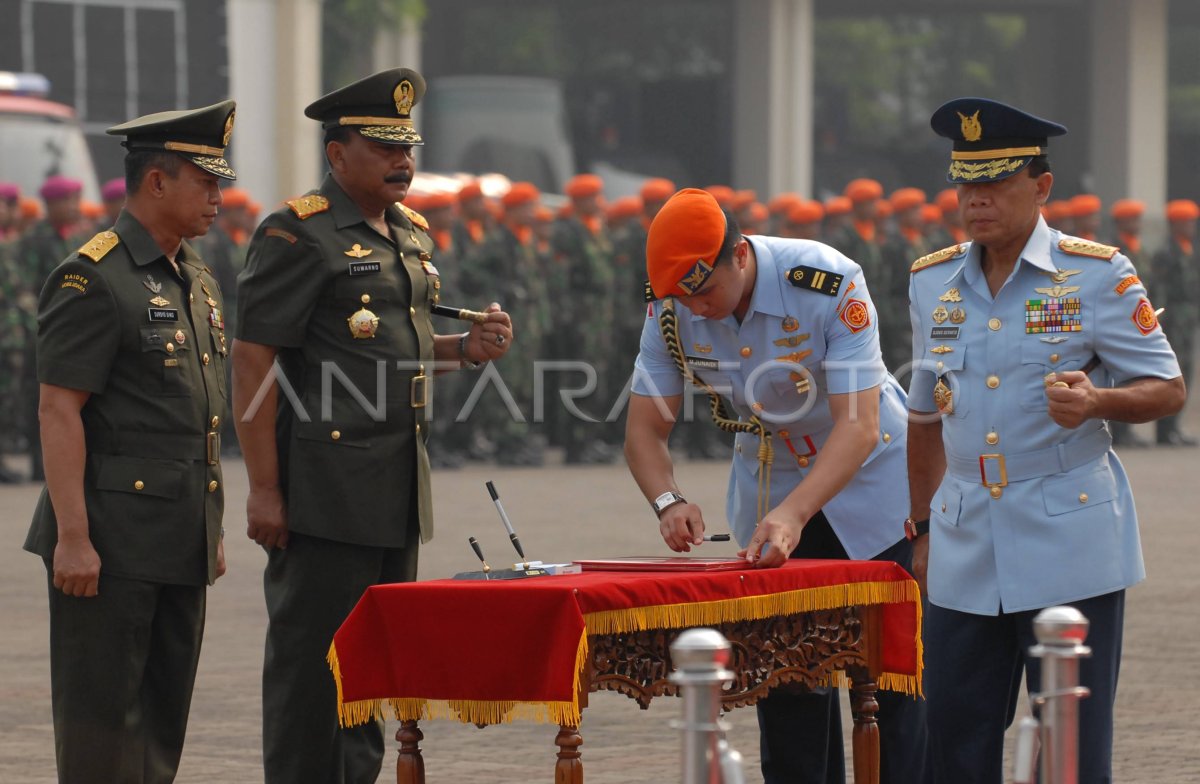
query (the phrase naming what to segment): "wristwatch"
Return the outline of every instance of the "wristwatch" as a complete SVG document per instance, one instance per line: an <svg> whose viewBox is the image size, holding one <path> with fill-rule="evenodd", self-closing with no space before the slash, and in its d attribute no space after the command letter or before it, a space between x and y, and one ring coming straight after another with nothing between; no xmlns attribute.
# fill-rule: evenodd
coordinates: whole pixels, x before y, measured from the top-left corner
<svg viewBox="0 0 1200 784"><path fill-rule="evenodd" d="M651 504L657 516L661 517L662 513L668 508L679 503L686 503L686 500L680 495L673 491L667 491L656 498Z"/></svg>
<svg viewBox="0 0 1200 784"><path fill-rule="evenodd" d="M907 518L904 522L904 528L906 539L913 541L920 537L928 534L930 521L928 518L920 521L915 521L911 518Z"/></svg>

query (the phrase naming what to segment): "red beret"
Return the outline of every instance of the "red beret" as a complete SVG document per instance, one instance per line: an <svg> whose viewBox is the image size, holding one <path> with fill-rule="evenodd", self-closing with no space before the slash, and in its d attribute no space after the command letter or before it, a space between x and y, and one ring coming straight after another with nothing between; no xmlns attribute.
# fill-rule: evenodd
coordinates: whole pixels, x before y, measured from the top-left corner
<svg viewBox="0 0 1200 784"><path fill-rule="evenodd" d="M1200 217L1200 207L1193 201L1188 199L1172 200L1166 206L1166 216L1168 221L1177 221L1194 220Z"/></svg>
<svg viewBox="0 0 1200 784"><path fill-rule="evenodd" d="M909 187L899 189L892 193L890 200L893 210L900 211L914 208L925 204L927 200L926 194L923 190L916 188Z"/></svg>
<svg viewBox="0 0 1200 784"><path fill-rule="evenodd" d="M512 208L537 201L540 197L540 190L530 182L518 182L513 184L501 199L502 205L506 208Z"/></svg>
<svg viewBox="0 0 1200 784"><path fill-rule="evenodd" d="M101 189L101 197L103 201L114 201L126 198L126 191L125 180L122 178L114 178L105 182Z"/></svg>
<svg viewBox="0 0 1200 784"><path fill-rule="evenodd" d="M844 196L836 196L828 199L825 203L824 207L827 216L831 216L842 215L850 213L852 209L852 203L850 199Z"/></svg>
<svg viewBox="0 0 1200 784"><path fill-rule="evenodd" d="M603 189L603 182L601 178L593 174L580 174L570 179L565 187L565 194L571 198L581 198L593 196L600 194Z"/></svg>
<svg viewBox="0 0 1200 784"><path fill-rule="evenodd" d="M1096 196L1092 194L1080 194L1071 198L1069 202L1070 214L1073 217L1085 217L1100 212L1102 208L1101 200Z"/></svg>
<svg viewBox="0 0 1200 784"><path fill-rule="evenodd" d="M630 195L621 197L613 201L607 209L606 214L609 219L614 219L629 218L639 216L642 212L643 205L641 197Z"/></svg>
<svg viewBox="0 0 1200 784"><path fill-rule="evenodd" d="M654 178L645 181L641 187L640 196L644 202L662 202L669 198L676 190L676 186L672 181L661 178Z"/></svg>
<svg viewBox="0 0 1200 784"><path fill-rule="evenodd" d="M721 250L727 228L724 213L712 193L696 189L683 189L670 198L652 221L648 231L646 250L648 276L654 293L659 298L673 295L688 296L703 286L710 274Z"/></svg>
<svg viewBox="0 0 1200 784"><path fill-rule="evenodd" d="M844 195L850 199L855 204L882 198L883 194L882 184L872 179L866 178L860 178L851 181L845 188Z"/></svg>
<svg viewBox="0 0 1200 784"><path fill-rule="evenodd" d="M478 181L473 181L463 186L458 192L457 199L460 204L475 198L479 198L483 196L482 187Z"/></svg>
<svg viewBox="0 0 1200 784"><path fill-rule="evenodd" d="M703 189L711 195L712 195L722 209L727 209L731 208L735 193L732 188L724 185L711 185Z"/></svg>
<svg viewBox="0 0 1200 784"><path fill-rule="evenodd" d="M734 192L731 202L731 209L736 212L748 207L757 201L757 196L754 190L749 189L739 190Z"/></svg>
<svg viewBox="0 0 1200 784"><path fill-rule="evenodd" d="M1111 210L1111 216L1115 219L1120 219L1138 217L1142 216L1145 211L1145 206L1143 202L1132 199L1121 199L1113 203Z"/></svg>
<svg viewBox="0 0 1200 784"><path fill-rule="evenodd" d="M787 214L787 222L799 225L810 224L819 222L824 218L825 210L819 201L805 200L800 200L798 203L791 207Z"/></svg>
<svg viewBox="0 0 1200 784"><path fill-rule="evenodd" d="M453 208L456 203L455 195L447 192L438 192L428 195L425 201L424 207L426 211L430 211Z"/></svg>
<svg viewBox="0 0 1200 784"><path fill-rule="evenodd" d="M46 202L62 199L80 193L82 189L82 182L78 180L59 175L53 175L45 180L39 191L41 198Z"/></svg>
<svg viewBox="0 0 1200 784"><path fill-rule="evenodd" d="M0 182L0 200L15 202L20 198L20 189L18 185L8 182Z"/></svg>
<svg viewBox="0 0 1200 784"><path fill-rule="evenodd" d="M946 188L938 193L935 199L936 206L944 213L957 211L959 203L958 196L956 188Z"/></svg>

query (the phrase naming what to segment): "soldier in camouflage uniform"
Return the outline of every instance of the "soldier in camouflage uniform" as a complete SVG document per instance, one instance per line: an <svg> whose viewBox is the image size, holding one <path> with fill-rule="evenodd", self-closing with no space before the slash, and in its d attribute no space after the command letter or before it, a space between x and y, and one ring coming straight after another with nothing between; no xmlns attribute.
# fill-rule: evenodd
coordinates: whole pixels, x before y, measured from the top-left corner
<svg viewBox="0 0 1200 784"><path fill-rule="evenodd" d="M1195 330L1200 319L1200 272L1197 268L1198 258L1195 246L1197 220L1200 216L1200 206L1190 200L1178 200L1168 203L1166 212L1170 233L1167 245L1155 255L1152 266L1154 305L1163 308L1161 324L1168 337L1178 359L1185 383L1190 383L1192 378ZM1156 426L1157 443L1161 445L1196 446L1197 440L1179 429L1178 415L1157 419Z"/></svg>
<svg viewBox="0 0 1200 784"><path fill-rule="evenodd" d="M46 180L39 192L46 206L46 218L33 225L18 244L15 253L19 308L23 319L25 342L25 354L21 372L20 391L22 425L26 434L31 462L31 481L42 481L44 477L41 442L37 415L39 395L36 371L37 299L44 283L52 271L87 238L77 231L81 218L80 207L81 181L55 175Z"/></svg>
<svg viewBox="0 0 1200 784"><path fill-rule="evenodd" d="M19 384L24 360L25 344L24 324L21 311L18 307L18 290L13 258L14 242L10 240L0 239L0 433L4 439L0 444L0 485L20 482L20 476L6 468L2 461L2 456L16 445L15 438L23 426L20 415Z"/></svg>
<svg viewBox="0 0 1200 784"><path fill-rule="evenodd" d="M877 223L877 218L883 193L882 186L875 180L862 178L851 181L846 187L845 196L852 204L851 220L839 231L826 233L826 242L857 263L862 268L867 279L871 281L873 290L881 292L890 291L890 276L883 260Z"/></svg>
<svg viewBox="0 0 1200 784"><path fill-rule="evenodd" d="M597 175L581 174L571 179L564 190L572 203L572 213L555 224L551 243L558 273L550 279L552 302L566 302L569 298L582 299L583 313L568 307L554 307L553 344L548 347L553 359L588 363L595 369L597 387L591 395L574 400L579 410L596 421L587 421L568 411L561 415L558 426L567 464L612 462L617 451L610 446L621 434L612 424L603 422L614 402L606 393L611 383L611 337L607 326L614 323L614 304L613 246L602 216L601 195L604 183ZM557 381L564 388L579 388L581 373L559 373ZM556 396L552 405L561 407L562 401Z"/></svg>
<svg viewBox="0 0 1200 784"><path fill-rule="evenodd" d="M1138 271L1149 277L1150 254L1145 249L1140 235L1144 210L1144 203L1131 199L1121 199L1112 205L1110 213L1114 221L1114 234L1107 243L1119 247L1121 253L1128 257ZM1129 423L1110 420L1109 425L1114 445L1129 448L1141 448L1148 447L1149 443L1137 436ZM1156 290L1155 302L1160 300ZM1184 358L1180 355L1181 366Z"/></svg>
<svg viewBox="0 0 1200 784"><path fill-rule="evenodd" d="M880 325L879 331L885 365L894 373L912 360L912 332L908 309L908 269L915 260L924 256L932 250L922 230L921 210L926 201L926 194L918 188L902 188L893 193L890 200L894 212L897 228L896 233L885 241L882 247L882 257L889 285L886 289L874 288L879 293L875 299Z"/></svg>

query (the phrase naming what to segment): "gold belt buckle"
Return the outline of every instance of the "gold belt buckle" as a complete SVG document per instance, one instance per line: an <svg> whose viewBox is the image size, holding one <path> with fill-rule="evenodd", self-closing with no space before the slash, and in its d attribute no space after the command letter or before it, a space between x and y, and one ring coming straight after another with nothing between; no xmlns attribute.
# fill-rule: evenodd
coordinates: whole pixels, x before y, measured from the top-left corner
<svg viewBox="0 0 1200 784"><path fill-rule="evenodd" d="M211 431L207 433L206 442L207 464L211 466L219 464L220 453L221 449L220 433L217 431Z"/></svg>
<svg viewBox="0 0 1200 784"><path fill-rule="evenodd" d="M989 488L1002 488L1008 485L1005 458L1004 454L994 453L992 454L981 454L979 460L982 485ZM1000 477L999 482L992 482L987 479L987 468L986 461L994 458L998 463L998 468Z"/></svg>
<svg viewBox="0 0 1200 784"><path fill-rule="evenodd" d="M410 399L411 407L415 409L425 408L427 401L428 377L422 373L412 377L410 388Z"/></svg>

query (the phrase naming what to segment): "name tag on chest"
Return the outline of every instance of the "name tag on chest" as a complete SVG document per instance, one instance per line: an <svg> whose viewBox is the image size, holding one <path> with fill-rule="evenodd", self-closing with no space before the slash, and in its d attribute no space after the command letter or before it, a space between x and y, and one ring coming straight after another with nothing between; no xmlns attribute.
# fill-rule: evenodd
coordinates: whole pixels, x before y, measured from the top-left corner
<svg viewBox="0 0 1200 784"><path fill-rule="evenodd" d="M377 261L354 261L349 263L349 275L354 276L377 274L381 272L381 263Z"/></svg>
<svg viewBox="0 0 1200 784"><path fill-rule="evenodd" d="M167 308L148 308L148 316L150 322L174 322L178 321L178 310Z"/></svg>
<svg viewBox="0 0 1200 784"><path fill-rule="evenodd" d="M710 358L698 357L690 355L685 355L685 361L689 366L696 369L716 371L720 369L720 364L719 360Z"/></svg>

